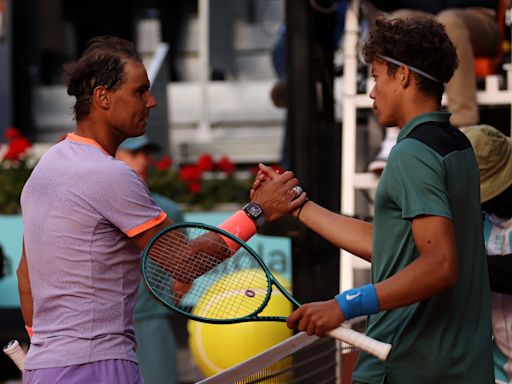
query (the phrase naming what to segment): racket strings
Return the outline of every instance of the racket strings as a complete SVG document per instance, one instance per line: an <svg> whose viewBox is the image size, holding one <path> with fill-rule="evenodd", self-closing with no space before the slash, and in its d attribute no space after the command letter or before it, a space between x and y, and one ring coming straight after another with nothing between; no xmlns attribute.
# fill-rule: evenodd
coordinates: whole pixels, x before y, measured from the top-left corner
<svg viewBox="0 0 512 384"><path fill-rule="evenodd" d="M233 250L228 248L221 234L190 226L186 231L170 230L156 240L152 245L145 260L146 282L157 297L170 306L204 318L220 320L242 318L258 312L265 303L270 292L270 283L265 271L255 259L243 246L232 254ZM181 291L175 289L177 282L186 283L193 283L185 297ZM195 309L187 303L198 303Z"/></svg>
<svg viewBox="0 0 512 384"><path fill-rule="evenodd" d="M155 242L150 249L149 256L165 270L169 272L176 280L183 282L191 282L211 269L230 256L230 250L224 245L217 241L213 241L212 239L202 238L199 245L193 243L185 238L181 232L175 231L169 231ZM200 247L204 247L210 250L207 253L196 249Z"/></svg>

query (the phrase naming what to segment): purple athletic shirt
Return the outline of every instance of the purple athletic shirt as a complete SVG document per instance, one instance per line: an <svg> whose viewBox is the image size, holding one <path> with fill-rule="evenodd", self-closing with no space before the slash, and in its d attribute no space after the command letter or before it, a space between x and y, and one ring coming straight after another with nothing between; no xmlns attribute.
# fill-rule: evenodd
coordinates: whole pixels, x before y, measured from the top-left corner
<svg viewBox="0 0 512 384"><path fill-rule="evenodd" d="M122 359L136 361L133 312L140 275L140 251L130 238L162 222L167 216L154 202L144 182L130 167L109 155L93 140L69 134L65 140L54 146L42 157L25 186L21 198L24 229L24 240L34 307L32 343L25 364L26 369L60 367L110 359Z"/></svg>

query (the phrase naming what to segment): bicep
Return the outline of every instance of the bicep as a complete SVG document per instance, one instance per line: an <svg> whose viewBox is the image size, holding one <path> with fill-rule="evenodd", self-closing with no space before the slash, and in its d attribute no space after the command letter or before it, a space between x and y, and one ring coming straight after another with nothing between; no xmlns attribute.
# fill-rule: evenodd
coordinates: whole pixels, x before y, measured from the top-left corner
<svg viewBox="0 0 512 384"><path fill-rule="evenodd" d="M412 220L411 227L416 247L421 257L428 258L438 266L440 274L448 279L447 282L455 282L457 275L457 265L458 261L455 241L455 237L453 223L449 218L441 216L420 216Z"/></svg>

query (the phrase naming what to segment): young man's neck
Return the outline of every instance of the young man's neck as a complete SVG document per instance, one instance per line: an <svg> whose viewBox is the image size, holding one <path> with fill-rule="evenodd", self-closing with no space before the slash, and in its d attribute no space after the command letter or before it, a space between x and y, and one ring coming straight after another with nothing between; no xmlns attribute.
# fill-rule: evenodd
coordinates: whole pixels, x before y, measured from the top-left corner
<svg viewBox="0 0 512 384"><path fill-rule="evenodd" d="M422 97L418 98L410 99L411 102L405 103L403 111L402 117L398 123L398 127L401 128L407 124L411 120L416 117L425 113L436 112L440 111L441 107L440 103L432 97Z"/></svg>

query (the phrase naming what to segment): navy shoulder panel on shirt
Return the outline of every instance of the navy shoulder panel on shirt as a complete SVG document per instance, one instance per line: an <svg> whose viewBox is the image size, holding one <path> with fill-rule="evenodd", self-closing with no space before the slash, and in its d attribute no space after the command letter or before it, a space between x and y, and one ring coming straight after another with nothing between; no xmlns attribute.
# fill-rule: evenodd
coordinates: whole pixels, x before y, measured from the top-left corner
<svg viewBox="0 0 512 384"><path fill-rule="evenodd" d="M420 124L412 130L412 132L406 137L418 140L436 151L439 155L443 157L455 151L459 151L471 148L471 143L461 131L447 123L435 122L430 121Z"/></svg>

